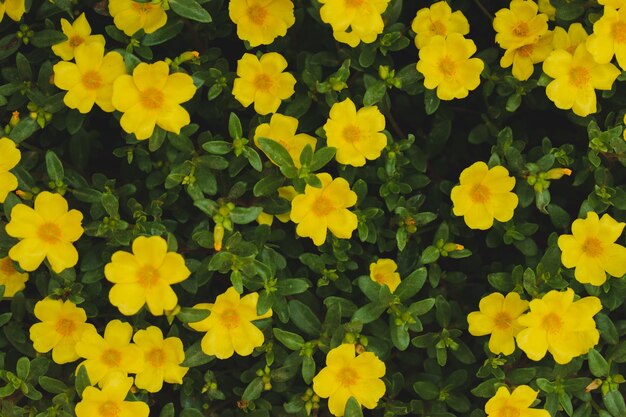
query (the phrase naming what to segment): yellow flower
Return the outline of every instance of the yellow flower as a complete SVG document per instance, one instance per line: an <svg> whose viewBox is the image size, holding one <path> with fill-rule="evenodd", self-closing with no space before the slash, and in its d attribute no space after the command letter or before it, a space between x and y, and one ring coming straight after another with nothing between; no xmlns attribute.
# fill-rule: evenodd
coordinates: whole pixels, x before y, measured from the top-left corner
<svg viewBox="0 0 626 417"><path fill-rule="evenodd" d="M528 309L528 301L522 300L517 292L507 293L506 297L499 293L493 293L481 299L479 305L479 311L470 313L467 318L469 326L469 333L475 336L483 336L491 333L488 346L491 352L495 354L511 355L515 349L514 337L523 329L516 320Z"/></svg>
<svg viewBox="0 0 626 417"><path fill-rule="evenodd" d="M137 401L125 401L130 389L133 384L133 378L118 376L112 378L100 389L91 386L84 388L82 400L76 404L75 411L77 417L111 417L115 416L124 417L128 416L137 417L148 417L150 410L147 404Z"/></svg>
<svg viewBox="0 0 626 417"><path fill-rule="evenodd" d="M203 337L201 343L202 351L208 355L213 355L220 359L227 359L235 353L242 356L248 356L253 352L254 348L262 346L264 342L264 334L251 322L257 320L271 317L273 313L271 309L262 315L257 315L258 293L254 292L241 297L234 288L230 287L225 292L217 297L214 304L203 303L193 307L197 309L205 309L211 312L209 316L201 321L188 324L193 330L207 332Z"/></svg>
<svg viewBox="0 0 626 417"><path fill-rule="evenodd" d="M610 90L613 83L621 72L612 64L598 64L583 43L576 47L573 55L564 50L553 51L543 64L543 71L553 79L546 88L546 93L549 99L553 101L559 109L572 109L575 114L583 117L596 112L596 96L595 89L602 90Z"/></svg>
<svg viewBox="0 0 626 417"><path fill-rule="evenodd" d="M395 292L401 281L399 273L397 271L397 263L391 259L380 258L375 263L371 263L369 267L370 273L370 278L374 281L382 285L387 285L392 293Z"/></svg>
<svg viewBox="0 0 626 417"><path fill-rule="evenodd" d="M34 310L35 317L42 322L33 324L30 328L30 338L36 352L45 353L52 350L52 358L54 362L60 364L72 362L79 358L75 348L76 343L80 340L84 332L90 330L95 330L94 326L86 322L86 314L84 310L68 300L64 301L46 298L36 303Z"/></svg>
<svg viewBox="0 0 626 417"><path fill-rule="evenodd" d="M59 43L51 47L54 54L58 56L64 61L68 61L73 59L75 55L75 49L81 45L100 44L103 48L105 44L105 38L101 35L91 35L91 27L88 22L84 13L83 13L75 19L70 25L69 21L63 18L61 20L61 25L63 33L67 36L68 40Z"/></svg>
<svg viewBox="0 0 626 417"><path fill-rule="evenodd" d="M167 15L163 7L161 2L137 2L130 0L109 0L108 5L109 12L114 19L114 23L116 27L124 32L127 36L131 36L141 29L146 33L152 33L166 24L167 20Z"/></svg>
<svg viewBox="0 0 626 417"><path fill-rule="evenodd" d="M288 152L297 168L301 167L300 159L300 155L303 149L309 144L314 151L317 142L315 138L307 134L302 133L296 134L298 123L296 118L276 113L272 115L269 123L263 123L256 128L254 136L254 142L259 147L259 138L264 138L273 140L283 146Z"/></svg>
<svg viewBox="0 0 626 417"><path fill-rule="evenodd" d="M274 216L265 212L261 211L257 217L256 220L259 225L265 225L270 226L272 225Z"/></svg>
<svg viewBox="0 0 626 417"><path fill-rule="evenodd" d="M21 273L16 270L12 260L8 256L0 259L0 285L5 286L3 297L9 298L14 296L18 292L24 289L29 277L27 273Z"/></svg>
<svg viewBox="0 0 626 417"><path fill-rule="evenodd" d="M140 350L131 341L133 330L129 323L124 323L119 320L112 320L107 325L104 332L104 337L100 336L94 328L90 328L83 333L81 338L76 344L75 349L78 356L87 359L80 364L85 366L91 384L102 386L110 379L118 375L125 377L130 373L140 372L143 368L143 361Z"/></svg>
<svg viewBox="0 0 626 417"><path fill-rule="evenodd" d="M514 416L525 417L550 417L550 413L542 409L534 409L530 408L537 398L538 392L526 385L520 385L515 388L511 394L506 387L500 386L495 395L485 404L485 411L488 417L510 417Z"/></svg>
<svg viewBox="0 0 626 417"><path fill-rule="evenodd" d="M2 155L2 159L0 159L0 203L4 203L8 193L18 188L18 182L16 177L9 171L17 165L21 159L21 152L18 150L14 141L3 136L0 140L0 155Z"/></svg>
<svg viewBox="0 0 626 417"><path fill-rule="evenodd" d="M453 213L457 216L464 216L464 220L469 228L484 230L489 229L493 224L494 218L502 223L510 220L518 203L518 196L511 191L515 185L515 178L509 176L508 170L500 165L489 169L485 163L480 161L463 170L460 176L460 184L452 188L451 197L453 204Z"/></svg>
<svg viewBox="0 0 626 417"><path fill-rule="evenodd" d="M608 64L612 59L615 56L619 65L622 69L626 69L626 8L620 8L618 11L610 7L605 7L603 16L595 22L593 26L593 32L588 38L586 43L588 51L592 54L595 61L600 64Z"/></svg>
<svg viewBox="0 0 626 417"><path fill-rule="evenodd" d="M315 245L320 246L325 242L328 229L336 238L349 239L358 225L357 216L347 209L357 203L357 195L351 190L347 181L342 178L333 179L328 173L316 174L322 184L321 189L306 184L304 193L293 198L290 216L292 221L297 224L296 232L299 237L310 237Z"/></svg>
<svg viewBox="0 0 626 417"><path fill-rule="evenodd" d="M279 197L291 202L298 194L293 186L284 186L277 189ZM290 221L290 211L276 215L276 218L283 223L286 223Z"/></svg>
<svg viewBox="0 0 626 417"><path fill-rule="evenodd" d="M326 365L313 379L313 390L319 397L328 398L328 406L331 413L336 416L343 416L347 402L353 396L359 404L369 409L374 409L387 389L381 378L385 375L386 369L385 365L373 352L364 352L356 356L355 344L343 344L327 352Z"/></svg>
<svg viewBox="0 0 626 417"><path fill-rule="evenodd" d="M334 103L330 110L329 118L323 127L326 134L328 147L336 147L336 159L338 163L359 167L365 165L366 160L374 160L378 158L387 144L387 137L382 132L385 128L385 118L376 106L367 106L357 110L351 99L347 98L341 102Z"/></svg>
<svg viewBox="0 0 626 417"><path fill-rule="evenodd" d="M455 98L464 98L468 96L469 91L476 89L480 83L480 75L484 68L484 62L478 58L470 58L476 51L476 47L473 41L465 38L456 32L446 38L439 36L433 37L430 42L419 51L419 59L416 66L417 70L424 75L424 86L429 89L437 89L437 96L442 100L451 100Z"/></svg>
<svg viewBox="0 0 626 417"><path fill-rule="evenodd" d="M287 62L283 56L275 52L271 52L262 55L259 60L254 54L245 53L237 64L237 77L234 81L232 93L235 99L245 107L249 106L254 102L254 109L258 114L263 115L276 112L282 101L294 95L295 78L289 72L283 72L287 67Z"/></svg>
<svg viewBox="0 0 626 417"><path fill-rule="evenodd" d="M534 64L542 62L546 59L553 50L552 43L552 33L549 32L540 37L538 41L534 43L521 46L517 48L507 49L500 61L501 68L507 68L512 66L512 75L517 79L521 81L527 80L534 73Z"/></svg>
<svg viewBox="0 0 626 417"><path fill-rule="evenodd" d="M536 43L540 37L545 35L548 31L548 16L544 14L537 14L538 10L538 5L531 0L512 0L509 9L505 8L498 11L495 15L493 22L493 27L496 32L495 41L504 49L515 49L522 46Z"/></svg>
<svg viewBox="0 0 626 417"><path fill-rule="evenodd" d="M608 214L604 214L600 220L596 212L588 212L586 219L576 219L572 225L572 234L559 236L558 245L562 252L561 261L566 268L575 268L575 277L577 281L585 284L589 283L598 286L602 285L606 280L606 273L618 278L626 274L626 248L618 244L614 243L622 233L626 223L616 221Z"/></svg>
<svg viewBox="0 0 626 417"><path fill-rule="evenodd" d="M585 44L588 37L588 35L581 23L572 23L566 32L562 27L557 26L553 31L553 46L554 50L558 50L562 49L573 55L578 45Z"/></svg>
<svg viewBox="0 0 626 417"><path fill-rule="evenodd" d="M538 8L539 12L548 16L549 20L555 20L556 16L556 8L552 5L550 0L538 0Z"/></svg>
<svg viewBox="0 0 626 417"><path fill-rule="evenodd" d="M180 104L190 100L197 90L190 75L182 73L169 74L169 65L163 61L159 61L153 64L140 63L133 71L133 75L122 75L114 81L112 101L114 108L124 113L120 120L121 127L128 133L134 133L138 140L148 139L152 134L156 125L167 131L178 134L181 128L190 123L190 117L188 113Z"/></svg>
<svg viewBox="0 0 626 417"><path fill-rule="evenodd" d="M619 9L626 5L626 0L598 0L598 3L601 5L607 6L615 9Z"/></svg>
<svg viewBox="0 0 626 417"><path fill-rule="evenodd" d="M183 377L185 376L189 368L180 365L185 359L183 344L181 340L177 337L169 337L164 339L162 331L157 327L151 326L146 329L137 331L133 339L135 343L140 350L143 357L144 367L143 371L137 373L135 379L135 383L138 388L146 390L150 392L157 392L161 390L164 382L175 384L182 384Z"/></svg>
<svg viewBox="0 0 626 417"><path fill-rule="evenodd" d="M104 271L106 279L114 284L109 293L109 299L112 305L116 306L123 315L135 315L146 303L151 314L156 315L163 315L165 310L170 310L176 307L178 300L177 296L170 285L181 282L188 278L190 274L183 257L177 253L167 251L167 242L159 236L146 237L141 235L132 242L132 254L125 251L117 251L112 255L111 262L106 265Z"/></svg>
<svg viewBox="0 0 626 417"><path fill-rule="evenodd" d="M416 33L415 42L416 47L419 49L426 45L435 36L447 36L452 33L457 33L463 35L469 34L469 24L466 18L461 11L452 12L452 10L446 1L440 1L428 7L423 8L418 11L412 23L412 30Z"/></svg>
<svg viewBox="0 0 626 417"><path fill-rule="evenodd" d="M89 113L95 102L104 112L113 112L114 108L111 100L113 92L113 83L120 76L126 73L123 57L118 52L109 52L104 56L104 44L93 42L89 44L82 44L75 49L75 63L62 61L54 65L54 84L61 89L68 91L64 98L64 102L69 108L76 109L82 113Z"/></svg>
<svg viewBox="0 0 626 417"><path fill-rule="evenodd" d="M20 21L25 11L25 0L4 0L0 5L0 21L3 19L5 14L10 18L16 22Z"/></svg>
<svg viewBox="0 0 626 417"><path fill-rule="evenodd" d="M575 357L585 354L599 342L599 335L593 316L603 309L600 300L596 297L590 296L574 301L574 291L569 288L563 292L553 290L544 295L541 299L535 299L530 302L530 312L518 318L518 324L527 327L519 333L516 338L518 346L522 349L531 360L540 361L549 351L553 356L555 361L560 364L565 364L569 362Z"/></svg>
<svg viewBox="0 0 626 417"><path fill-rule="evenodd" d="M78 261L78 252L72 244L82 236L84 230L81 224L83 216L80 211L73 209L68 211L67 201L60 195L44 191L35 197L34 209L24 204L18 204L11 210L11 220L6 226L6 231L10 236L22 239L8 251L11 259L16 260L24 271L33 271L38 268L46 257L53 271L59 273L67 268L73 267Z"/></svg>
<svg viewBox="0 0 626 417"><path fill-rule="evenodd" d="M237 36L241 39L249 42L251 47L271 44L277 37L286 35L287 29L295 23L294 6L291 0L230 0L228 8L230 18L237 26Z"/></svg>
<svg viewBox="0 0 626 417"><path fill-rule="evenodd" d="M323 22L331 25L335 39L340 42L345 43L354 48L361 42L367 43L371 43L375 41L378 35L382 33L384 28L384 23L381 15L386 10L389 0L319 0L322 5L320 11L320 15Z"/></svg>

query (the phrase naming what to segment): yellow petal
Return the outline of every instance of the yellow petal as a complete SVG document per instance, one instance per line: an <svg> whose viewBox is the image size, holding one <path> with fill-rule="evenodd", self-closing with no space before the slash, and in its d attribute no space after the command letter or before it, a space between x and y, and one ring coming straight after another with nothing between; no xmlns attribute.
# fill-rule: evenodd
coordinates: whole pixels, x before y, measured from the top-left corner
<svg viewBox="0 0 626 417"><path fill-rule="evenodd" d="M54 272L59 273L66 269L76 265L79 257L76 248L71 243L59 241L49 247L46 256Z"/></svg>
<svg viewBox="0 0 626 417"><path fill-rule="evenodd" d="M122 314L129 316L136 314L143 306L145 304L146 298L145 290L137 284L114 284L109 293L109 301L120 310Z"/></svg>

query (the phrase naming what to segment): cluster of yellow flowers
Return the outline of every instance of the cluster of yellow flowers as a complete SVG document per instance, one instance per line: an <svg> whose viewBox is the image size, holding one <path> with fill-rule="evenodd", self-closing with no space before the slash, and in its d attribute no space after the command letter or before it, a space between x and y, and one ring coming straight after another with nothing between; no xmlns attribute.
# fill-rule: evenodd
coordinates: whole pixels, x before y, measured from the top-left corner
<svg viewBox="0 0 626 417"><path fill-rule="evenodd" d="M484 68L484 62L478 58L470 58L478 49L473 41L464 37L469 31L469 23L463 14L459 11L453 12L447 2L441 1L433 4L430 8L424 8L418 11L412 23L412 30L416 33L415 44L419 51L419 59L417 63L417 69L424 77L424 86L429 89L436 89L437 97L443 100L451 100L457 98L464 98L468 96L469 91L476 89L480 83L480 75Z"/></svg>
<svg viewBox="0 0 626 417"><path fill-rule="evenodd" d="M534 73L534 64L543 63L543 72L553 79L546 87L546 95L561 109L570 109L579 116L586 116L597 111L595 90L610 90L620 71L611 61L614 56L622 69L626 68L626 12L615 4L605 6L603 16L594 23L592 34L588 35L580 23L572 23L566 32L561 26L550 31L548 27L549 14L539 12L541 6L531 0L513 0L508 8L498 11L492 24L496 32L496 42L506 51L499 64L504 68L512 66L512 75L519 80L527 80Z"/></svg>

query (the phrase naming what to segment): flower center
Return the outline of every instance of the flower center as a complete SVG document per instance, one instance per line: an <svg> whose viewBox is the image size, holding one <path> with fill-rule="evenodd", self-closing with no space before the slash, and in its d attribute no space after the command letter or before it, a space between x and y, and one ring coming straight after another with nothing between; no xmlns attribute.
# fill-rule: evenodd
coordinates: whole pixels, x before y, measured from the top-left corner
<svg viewBox="0 0 626 417"><path fill-rule="evenodd" d="M555 313L550 313L543 317L542 323L547 332L552 334L556 334L560 332L563 326L563 322L560 316Z"/></svg>
<svg viewBox="0 0 626 417"><path fill-rule="evenodd" d="M621 43L622 43L626 42L626 22L620 21L615 23L614 23L612 27L612 34L616 42Z"/></svg>
<svg viewBox="0 0 626 417"><path fill-rule="evenodd" d="M319 217L323 217L329 214L334 208L333 203L327 198L322 196L317 198L313 205L313 211L315 215Z"/></svg>
<svg viewBox="0 0 626 417"><path fill-rule="evenodd" d="M346 7L354 8L358 8L359 7L363 4L364 0L345 0L345 3Z"/></svg>
<svg viewBox="0 0 626 417"><path fill-rule="evenodd" d="M352 143L360 141L361 133L361 131L358 126L354 125L349 125L343 128L343 137L347 142Z"/></svg>
<svg viewBox="0 0 626 417"><path fill-rule="evenodd" d="M444 75L446 78L454 77L456 73L456 66L455 62L450 59L450 58L446 56L439 60L439 68L440 70Z"/></svg>
<svg viewBox="0 0 626 417"><path fill-rule="evenodd" d="M141 3L132 1L132 6L135 11L140 14L145 14L149 13L152 9L152 5L149 3Z"/></svg>
<svg viewBox="0 0 626 417"><path fill-rule="evenodd" d="M76 327L75 323L71 320L64 318L62 318L56 322L55 329L58 333L64 337L70 336L74 331Z"/></svg>
<svg viewBox="0 0 626 417"><path fill-rule="evenodd" d="M221 320L222 322L226 327L230 329L238 327L240 323L240 319L238 313L233 309L226 309L221 315Z"/></svg>
<svg viewBox="0 0 626 417"><path fill-rule="evenodd" d="M256 4L248 8L247 13L248 18L255 24L260 26L264 24L266 20L268 13L266 8Z"/></svg>
<svg viewBox="0 0 626 417"><path fill-rule="evenodd" d="M519 48L518 48L517 52L520 56L525 57L530 57L534 50L534 45L525 45Z"/></svg>
<svg viewBox="0 0 626 417"><path fill-rule="evenodd" d="M502 417L518 417L520 416L520 412L519 408L508 406L501 408L501 410L499 416Z"/></svg>
<svg viewBox="0 0 626 417"><path fill-rule="evenodd" d="M111 367L119 367L121 360L121 354L118 350L112 349L107 349L102 353L101 357L101 361L107 365Z"/></svg>
<svg viewBox="0 0 626 417"><path fill-rule="evenodd" d="M140 99L141 104L146 108L151 109L157 109L161 108L164 100L163 93L155 88L149 88L142 92Z"/></svg>
<svg viewBox="0 0 626 417"><path fill-rule="evenodd" d="M84 42L84 41L83 37L76 35L74 35L70 37L69 41L69 45L74 48L78 46Z"/></svg>
<svg viewBox="0 0 626 417"><path fill-rule="evenodd" d="M573 67L570 71L570 83L577 87L583 87L587 85L591 78L588 69L583 67Z"/></svg>
<svg viewBox="0 0 626 417"><path fill-rule="evenodd" d="M265 74L260 74L255 77L254 82L255 83L253 83L257 90L264 91L262 92L267 92L271 89L273 85L273 81L269 75Z"/></svg>
<svg viewBox="0 0 626 417"><path fill-rule="evenodd" d="M17 272L12 261L9 257L7 257L1 260L0 261L0 274L6 276L10 276L16 273Z"/></svg>
<svg viewBox="0 0 626 417"><path fill-rule="evenodd" d="M151 266L147 265L139 269L137 273L137 280L138 284L144 288L149 289L153 287L158 283L160 279L160 275L158 271Z"/></svg>
<svg viewBox="0 0 626 417"><path fill-rule="evenodd" d="M382 273L378 273L374 275L374 280L379 283L382 284L384 284L386 280L386 275Z"/></svg>
<svg viewBox="0 0 626 417"><path fill-rule="evenodd" d="M430 26L430 29L434 34L444 36L447 32L446 27L441 21L437 20L437 21L432 22Z"/></svg>
<svg viewBox="0 0 626 417"><path fill-rule="evenodd" d="M494 321L495 327L501 330L506 330L511 328L512 320L511 316L508 313L504 312L499 312L494 319Z"/></svg>
<svg viewBox="0 0 626 417"><path fill-rule="evenodd" d="M512 32L514 36L521 37L527 37L530 31L528 24L525 22L520 22L513 28Z"/></svg>
<svg viewBox="0 0 626 417"><path fill-rule="evenodd" d="M337 378L340 384L346 387L350 387L356 383L358 379L358 375L355 370L349 367L343 367L339 373L337 374Z"/></svg>
<svg viewBox="0 0 626 417"><path fill-rule="evenodd" d="M152 350L146 355L146 359L152 366L157 367L162 367L165 361L165 355L162 349L160 349L156 348Z"/></svg>
<svg viewBox="0 0 626 417"><path fill-rule="evenodd" d="M107 402L101 404L99 408L99 412L101 417L118 417L120 414L121 410L117 403L115 403L111 401L107 401Z"/></svg>
<svg viewBox="0 0 626 417"><path fill-rule="evenodd" d="M603 244L599 239L595 238L587 238L582 245L582 249L585 254L591 257L599 257L603 252Z"/></svg>
<svg viewBox="0 0 626 417"><path fill-rule="evenodd" d="M45 223L39 227L38 232L38 237L45 242L50 243L55 243L60 240L61 234L61 230L57 224L51 223Z"/></svg>
<svg viewBox="0 0 626 417"><path fill-rule="evenodd" d="M480 184L478 184L473 186L472 190L470 192L470 196L472 200L476 203L483 203L487 202L490 198L491 193L488 188Z"/></svg>
<svg viewBox="0 0 626 417"><path fill-rule="evenodd" d="M91 70L82 75L82 82L85 87L90 90L97 90L101 87L102 83L102 79L100 75L97 71Z"/></svg>

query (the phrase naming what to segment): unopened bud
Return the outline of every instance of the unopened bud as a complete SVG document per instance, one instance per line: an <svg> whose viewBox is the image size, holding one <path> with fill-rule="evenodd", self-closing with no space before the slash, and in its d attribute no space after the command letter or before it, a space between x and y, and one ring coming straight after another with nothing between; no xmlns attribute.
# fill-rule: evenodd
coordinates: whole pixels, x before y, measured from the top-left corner
<svg viewBox="0 0 626 417"><path fill-rule="evenodd" d="M445 250L447 252L459 251L464 249L464 246L456 243L450 242L447 243L443 245L443 250Z"/></svg>
<svg viewBox="0 0 626 417"><path fill-rule="evenodd" d="M571 169L565 168L554 168L547 171L546 175L546 179L555 180L562 178L564 175L569 176L571 175L572 171Z"/></svg>
<svg viewBox="0 0 626 417"><path fill-rule="evenodd" d="M217 251L221 251L224 234L224 229L223 225L219 224L218 223L215 227L214 232L214 249Z"/></svg>
<svg viewBox="0 0 626 417"><path fill-rule="evenodd" d="M20 116L19 111L14 111L9 122L9 124L11 127L15 127L20 120Z"/></svg>
<svg viewBox="0 0 626 417"><path fill-rule="evenodd" d="M597 388L601 386L603 381L601 379L597 378L591 382L591 383L586 386L585 391L587 393L597 389Z"/></svg>

